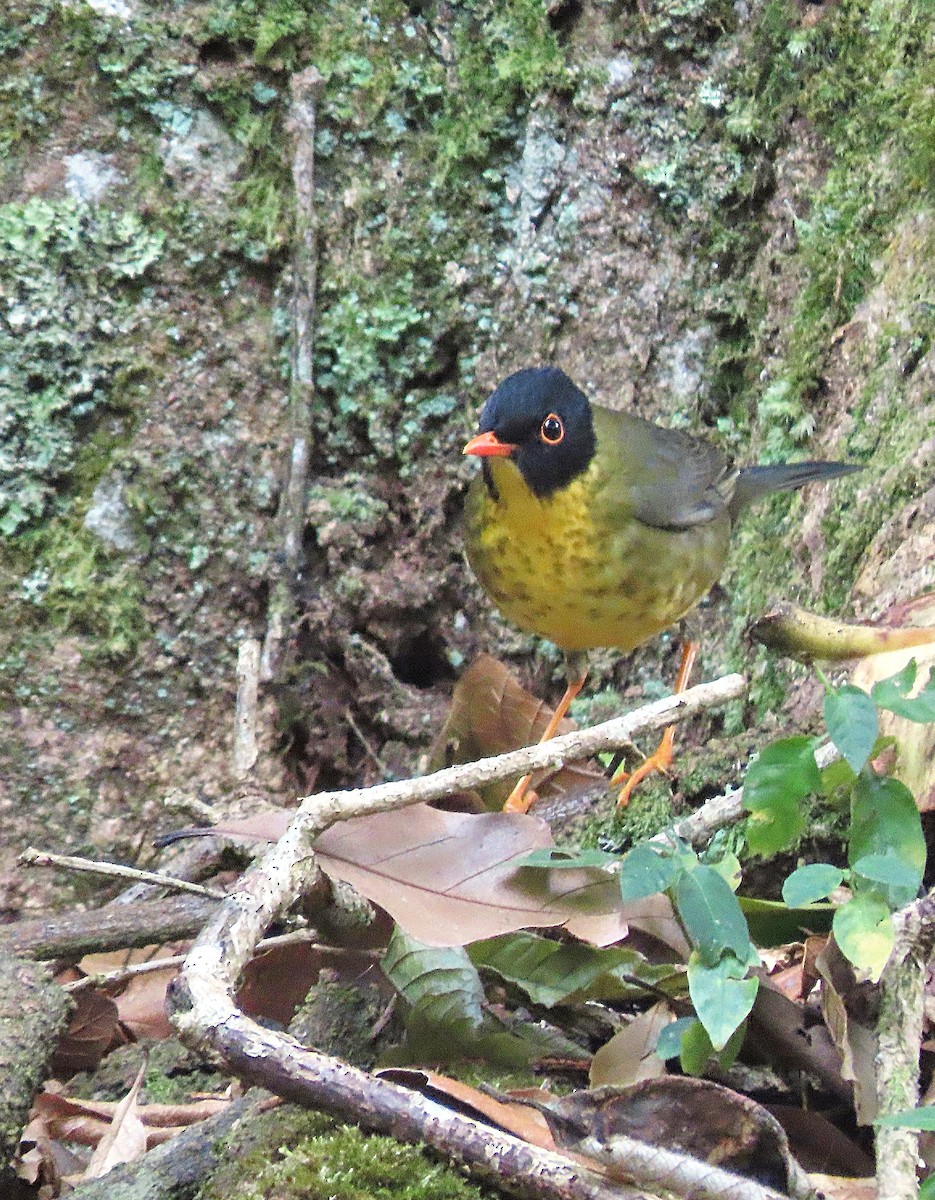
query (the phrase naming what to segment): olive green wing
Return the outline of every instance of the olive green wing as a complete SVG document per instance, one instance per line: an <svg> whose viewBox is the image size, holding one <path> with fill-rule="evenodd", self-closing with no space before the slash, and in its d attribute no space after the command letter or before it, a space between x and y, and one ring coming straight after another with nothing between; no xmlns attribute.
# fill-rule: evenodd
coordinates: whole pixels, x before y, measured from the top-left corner
<svg viewBox="0 0 935 1200"><path fill-rule="evenodd" d="M727 510L737 476L719 449L682 431L665 429L631 414L593 407L598 452L607 503L655 528L677 530L691 528L714 520Z"/></svg>

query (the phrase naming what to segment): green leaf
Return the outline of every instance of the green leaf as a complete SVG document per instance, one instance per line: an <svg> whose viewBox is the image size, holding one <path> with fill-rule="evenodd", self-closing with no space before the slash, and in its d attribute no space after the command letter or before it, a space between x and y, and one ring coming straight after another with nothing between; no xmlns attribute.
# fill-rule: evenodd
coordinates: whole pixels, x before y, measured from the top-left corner
<svg viewBox="0 0 935 1200"><path fill-rule="evenodd" d="M879 1126L898 1127L930 1132L935 1131L935 1106L929 1105L877 1117L873 1124Z"/></svg>
<svg viewBox="0 0 935 1200"><path fill-rule="evenodd" d="M859 861L873 856L894 857L906 865L908 873L903 884L872 883L873 890L883 897L891 908L898 908L914 899L921 883L926 861L926 845L919 813L911 793L901 782L890 777L882 777L865 769L858 778L852 793L849 862L853 869Z"/></svg>
<svg viewBox="0 0 935 1200"><path fill-rule="evenodd" d="M516 933L473 943L467 950L473 965L491 970L504 979L520 987L535 1004L551 1007L589 990L600 978L616 968L624 966L629 974L638 975L647 964L644 958L636 951L620 947L601 949L578 942L562 943L531 933Z"/></svg>
<svg viewBox="0 0 935 1200"><path fill-rule="evenodd" d="M660 1031L655 1050L656 1055L664 1061L679 1057L682 1051L683 1036L690 1026L700 1024L695 1017L683 1017L669 1023Z"/></svg>
<svg viewBox="0 0 935 1200"><path fill-rule="evenodd" d="M880 978L894 944L894 932L891 914L885 902L873 893L857 893L846 905L836 909L832 927L836 942L843 953L855 966L868 972L872 983Z"/></svg>
<svg viewBox="0 0 935 1200"><path fill-rule="evenodd" d="M381 964L383 971L409 1006L406 1023L406 1040L396 1056L399 1062L429 1061L434 1062L450 1061L460 1058L482 1058L502 1068L520 1067L543 1052L534 1039L510 1033L482 1011L483 991L479 975L463 949L429 947L405 934L396 926Z"/></svg>
<svg viewBox="0 0 935 1200"><path fill-rule="evenodd" d="M827 798L831 796L837 791L845 788L850 790L856 778L855 773L843 758L834 760L821 770L821 784L820 789L821 795Z"/></svg>
<svg viewBox="0 0 935 1200"><path fill-rule="evenodd" d="M623 901L637 900L667 890L684 867L679 858L663 850L657 850L645 841L628 852L622 860L620 874L620 888Z"/></svg>
<svg viewBox="0 0 935 1200"><path fill-rule="evenodd" d="M756 953L750 942L746 921L736 896L721 875L710 866L700 864L693 870L683 871L676 880L673 898L679 916L692 943L704 963L714 966L726 951L745 963L752 960Z"/></svg>
<svg viewBox="0 0 935 1200"><path fill-rule="evenodd" d="M842 882L845 874L842 870L830 864L816 863L801 867L791 873L786 879L782 888L783 901L791 908L811 904L824 899Z"/></svg>
<svg viewBox="0 0 935 1200"><path fill-rule="evenodd" d="M823 712L825 723L832 741L855 773L860 771L868 760L878 734L878 717L876 705L871 697L862 689L853 685L845 685L840 688L826 693L823 704Z"/></svg>
<svg viewBox="0 0 935 1200"><path fill-rule="evenodd" d="M789 846L804 829L804 819L800 810L803 798L820 790L821 780L814 756L815 739L801 736L779 740L765 747L749 767L744 780L743 805L751 813L747 830L748 847L755 854L771 854Z"/></svg>
<svg viewBox="0 0 935 1200"><path fill-rule="evenodd" d="M752 1009L758 990L757 977L747 978L747 964L726 953L715 966L707 966L696 951L689 958L688 971L689 993L697 1014L716 1052L723 1050L731 1037L742 1024Z"/></svg>
<svg viewBox="0 0 935 1200"><path fill-rule="evenodd" d="M911 698L908 694L915 685L917 670L916 659L911 659L904 669L890 678L877 682L872 689L872 696L877 706L914 722L921 723L935 722L935 671L930 671L927 682L917 696Z"/></svg>
<svg viewBox="0 0 935 1200"><path fill-rule="evenodd" d="M703 1074L709 1062L713 1059L721 1069L726 1070L731 1067L739 1054L746 1032L746 1021L742 1022L721 1052L715 1051L707 1032L700 1021L695 1017L687 1019L687 1026L680 1037L679 1056L681 1069L688 1075L699 1076Z"/></svg>
<svg viewBox="0 0 935 1200"><path fill-rule="evenodd" d="M621 861L620 856L594 849L572 852L556 847L551 847L546 849L532 851L516 863L518 867L579 869L583 868L605 868L618 865Z"/></svg>
<svg viewBox="0 0 935 1200"><path fill-rule="evenodd" d="M383 972L409 1006L428 1019L439 1023L453 1019L466 1020L478 1026L483 1018L482 1003L484 996L481 980L466 951L461 947L447 948L430 947L407 935L397 926L394 930L381 964Z"/></svg>
<svg viewBox="0 0 935 1200"><path fill-rule="evenodd" d="M918 872L909 864L892 854L871 854L863 857L853 864L851 871L872 883L882 884L898 889L910 889L917 892L920 882Z"/></svg>

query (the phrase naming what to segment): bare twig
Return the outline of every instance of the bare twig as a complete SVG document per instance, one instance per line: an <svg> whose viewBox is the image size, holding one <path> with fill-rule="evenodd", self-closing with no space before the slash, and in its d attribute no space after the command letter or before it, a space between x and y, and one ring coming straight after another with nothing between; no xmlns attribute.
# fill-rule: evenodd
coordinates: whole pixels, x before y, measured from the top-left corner
<svg viewBox="0 0 935 1200"><path fill-rule="evenodd" d="M29 846L19 856L18 861L24 864L45 867L57 867L73 871L155 885L171 891L184 892L213 899L223 899L226 893L191 881L178 879L158 873L122 865L41 851Z"/></svg>
<svg viewBox="0 0 935 1200"><path fill-rule="evenodd" d="M150 959L144 962L133 963L121 968L106 972L94 973L61 985L65 992L72 994L94 987L105 987L119 985L137 976L182 966L187 955L179 954ZM256 954L295 944L307 944L309 949L317 950L332 956L339 956L343 954L368 955L378 959L379 952L325 945L317 941L318 933L314 930L298 930L261 940L256 947Z"/></svg>
<svg viewBox="0 0 935 1200"><path fill-rule="evenodd" d="M616 746L640 732L669 725L673 719L740 696L746 688L741 676L729 676L651 705L603 725L496 758L449 768L423 778L304 798L286 834L241 880L237 891L208 924L192 948L170 998L171 1016L184 1041L217 1050L236 1074L291 1099L409 1141L420 1141L505 1190L548 1200L597 1200L602 1197L643 1195L637 1189L607 1186L560 1155L548 1154L507 1135L495 1133L433 1102L325 1056L302 1048L290 1038L260 1027L237 1009L233 997L239 975L273 917L320 879L312 848L316 837L338 819L386 811L542 767L551 767Z"/></svg>
<svg viewBox="0 0 935 1200"><path fill-rule="evenodd" d="M238 683L235 716L235 731L233 757L234 774L242 779L252 769L258 757L257 738L257 709L260 661L260 643L250 637L241 643L238 650L237 673Z"/></svg>
<svg viewBox="0 0 935 1200"><path fill-rule="evenodd" d="M456 792L470 790L498 780L545 768L555 768L623 745L642 733L652 732L709 708L719 706L744 694L747 685L742 676L734 674L689 689L680 695L668 697L598 725L559 736L549 741L493 757L451 767L422 777L340 792L323 793L303 798L295 820L305 811L320 832L337 820L383 812L407 805L438 799Z"/></svg>
<svg viewBox="0 0 935 1200"><path fill-rule="evenodd" d="M316 123L316 97L324 79L313 66L293 76L291 83L292 99L288 123L294 146L292 174L295 194L295 221L292 314L293 319L289 421L290 447L280 511L283 540L283 563L270 598L268 627L261 660L260 678L268 682L275 674L281 642L294 607L292 587L300 565L304 525L314 399L313 362L317 276L317 231L315 208L314 146Z"/></svg>
<svg viewBox="0 0 935 1200"><path fill-rule="evenodd" d="M881 1003L877 1026L878 1050L876 1058L877 1097L881 1116L918 1105L919 1059L923 1030L923 1010L927 965L935 945L935 893L934 889L895 915L896 938L894 948L881 978ZM919 1134L914 1130L882 1126L876 1128L877 1194L880 1200L915 1200L918 1194Z"/></svg>

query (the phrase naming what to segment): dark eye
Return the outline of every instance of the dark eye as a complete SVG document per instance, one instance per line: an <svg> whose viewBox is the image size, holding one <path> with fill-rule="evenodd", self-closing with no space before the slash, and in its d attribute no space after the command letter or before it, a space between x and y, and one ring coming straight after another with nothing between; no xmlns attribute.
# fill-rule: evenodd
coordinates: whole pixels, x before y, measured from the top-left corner
<svg viewBox="0 0 935 1200"><path fill-rule="evenodd" d="M540 428L540 438L546 445L557 445L562 441L565 435L565 430L564 425L560 417L551 412L543 421Z"/></svg>

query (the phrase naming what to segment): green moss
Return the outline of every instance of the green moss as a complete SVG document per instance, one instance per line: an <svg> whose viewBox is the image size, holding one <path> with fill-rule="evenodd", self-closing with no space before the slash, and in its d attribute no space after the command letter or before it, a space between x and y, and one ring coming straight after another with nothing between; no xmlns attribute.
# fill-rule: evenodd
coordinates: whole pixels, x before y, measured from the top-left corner
<svg viewBox="0 0 935 1200"><path fill-rule="evenodd" d="M63 507L62 487L74 469L81 437L105 405L116 405L133 369L134 351L129 336L139 321L140 283L162 252L163 236L148 229L137 214L112 212L68 200L48 201L36 198L25 203L0 206L0 289L4 301L0 325L0 533L12 535Z"/></svg>
<svg viewBox="0 0 935 1200"><path fill-rule="evenodd" d="M289 1200L292 1196L304 1200L459 1200L469 1200L485 1195L450 1168L431 1161L415 1147L405 1146L390 1138L365 1134L353 1127L341 1126L325 1116L287 1108L251 1119L247 1146L238 1133L219 1156L221 1163L210 1182L200 1189L197 1200L225 1200L233 1194L246 1200Z"/></svg>
<svg viewBox="0 0 935 1200"><path fill-rule="evenodd" d="M122 556L113 553L93 534L82 528L76 520L56 519L22 537L15 551L7 557L6 566L18 580L10 586L4 601L17 612L19 624L50 628L57 631L91 637L95 657L121 659L132 654L149 631L143 610L143 585L137 569Z"/></svg>

